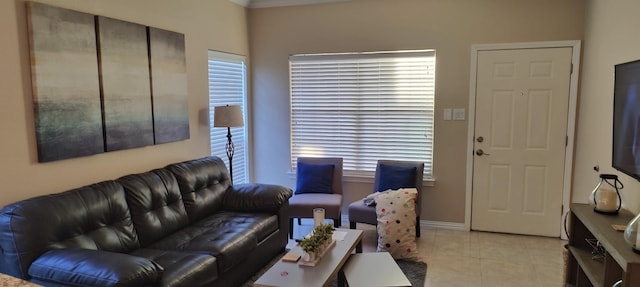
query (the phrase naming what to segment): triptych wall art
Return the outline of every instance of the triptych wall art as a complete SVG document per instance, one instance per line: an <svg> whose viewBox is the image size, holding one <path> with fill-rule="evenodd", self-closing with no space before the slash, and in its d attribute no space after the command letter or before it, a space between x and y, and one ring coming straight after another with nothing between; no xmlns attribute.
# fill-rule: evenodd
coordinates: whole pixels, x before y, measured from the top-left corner
<svg viewBox="0 0 640 287"><path fill-rule="evenodd" d="M39 162L45 162L189 139L189 127L184 34L114 19L51 6L35 2L27 2L27 7L38 156Z"/></svg>

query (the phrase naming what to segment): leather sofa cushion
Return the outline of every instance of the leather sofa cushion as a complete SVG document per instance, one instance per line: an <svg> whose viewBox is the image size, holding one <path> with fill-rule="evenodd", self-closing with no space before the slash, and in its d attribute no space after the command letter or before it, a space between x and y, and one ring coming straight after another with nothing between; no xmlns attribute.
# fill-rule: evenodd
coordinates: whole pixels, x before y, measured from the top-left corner
<svg viewBox="0 0 640 287"><path fill-rule="evenodd" d="M175 176L179 186L187 213L191 222L197 221L221 209L224 193L230 186L230 178L224 163L219 157L207 157L199 159L168 165L166 168L172 172Z"/></svg>
<svg viewBox="0 0 640 287"><path fill-rule="evenodd" d="M29 275L41 281L74 286L149 286L157 284L160 280L163 269L160 265L146 258L134 256L126 254L84 249L55 249L47 252L34 261L29 269Z"/></svg>
<svg viewBox="0 0 640 287"><path fill-rule="evenodd" d="M181 230L151 245L149 248L168 250L199 251L216 257L218 264L218 273L227 271L250 256L251 256L252 250L256 249L258 242L258 237L268 233L268 230L277 231L276 216L264 215L260 216L245 214L234 212L219 212L207 218Z"/></svg>
<svg viewBox="0 0 640 287"><path fill-rule="evenodd" d="M162 266L164 270L159 285L164 287L179 286L210 286L218 277L217 266L217 262L215 257L197 252L170 251L154 249L140 249L130 253L133 255L146 258L152 260Z"/></svg>
<svg viewBox="0 0 640 287"><path fill-rule="evenodd" d="M262 213L225 212L219 212L221 213L214 214L193 224L192 226L199 227L204 227L213 229L224 228L230 228L232 227L241 230L246 230L247 233L255 233L257 241L260 242L265 239L274 232L278 230L278 215Z"/></svg>
<svg viewBox="0 0 640 287"><path fill-rule="evenodd" d="M117 180L123 185L132 218L141 246L146 246L188 225L189 219L185 209L177 182L172 173L165 169L159 169L144 173L128 175Z"/></svg>
<svg viewBox="0 0 640 287"><path fill-rule="evenodd" d="M239 184L234 186L225 193L223 203L223 209L228 210L250 212L267 212L275 214L279 212L280 208L287 203L292 194L292 192L290 188L282 186L265 184Z"/></svg>
<svg viewBox="0 0 640 287"><path fill-rule="evenodd" d="M27 271L31 263L47 250L65 248L79 248L101 250L126 253L139 247L138 238L133 225L122 186L114 181L106 181L65 192L37 197L14 203L3 208L0 214L1 227L6 229L0 230L4 237L10 240L0 240L1 249L5 251L3 255L7 265L7 272L16 277L27 278Z"/></svg>

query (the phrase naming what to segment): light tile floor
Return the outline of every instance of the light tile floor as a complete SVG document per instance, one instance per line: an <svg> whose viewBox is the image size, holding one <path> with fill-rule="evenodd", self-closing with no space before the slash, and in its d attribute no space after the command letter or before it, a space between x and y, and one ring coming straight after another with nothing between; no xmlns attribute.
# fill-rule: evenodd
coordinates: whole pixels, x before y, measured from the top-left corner
<svg viewBox="0 0 640 287"><path fill-rule="evenodd" d="M562 287L564 266L562 247L567 242L556 238L516 235L474 231L470 232L441 229L423 229L417 243L420 251L428 265L427 277L425 283L425 287L498 287L506 286L511 287ZM363 245L363 252L376 252L377 233L374 226L363 224L358 224L357 228L364 230ZM307 234L312 229L312 220L303 220L301 227L294 223L294 238L299 238ZM348 222L343 222L342 228L348 228ZM290 245L295 245L295 241L290 241Z"/></svg>

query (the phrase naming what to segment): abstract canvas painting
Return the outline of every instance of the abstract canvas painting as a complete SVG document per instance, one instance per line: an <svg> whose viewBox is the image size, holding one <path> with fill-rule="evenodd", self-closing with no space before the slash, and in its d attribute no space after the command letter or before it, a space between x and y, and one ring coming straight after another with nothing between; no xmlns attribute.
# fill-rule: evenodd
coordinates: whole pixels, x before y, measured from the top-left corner
<svg viewBox="0 0 640 287"><path fill-rule="evenodd" d="M40 162L46 162L100 153L104 152L98 65L96 59L97 49L93 15L55 7L33 2L27 2L27 9L32 71L32 86L33 90L38 158Z"/></svg>
<svg viewBox="0 0 640 287"><path fill-rule="evenodd" d="M185 58L185 45L184 34L174 32L155 28L149 28L149 38L150 56L153 93L153 103L155 134L155 143L157 144L189 139L189 122L187 100L187 84Z"/></svg>
<svg viewBox="0 0 640 287"><path fill-rule="evenodd" d="M189 121L184 34L101 16L94 15L33 2L26 2L29 33L38 157L39 162L45 162L189 139Z"/></svg>
<svg viewBox="0 0 640 287"><path fill-rule="evenodd" d="M104 105L104 124L106 139L106 151L112 151L140 147L154 144L150 78L147 42L147 28L141 25L100 16L98 16L98 23L101 71L102 77L102 89Z"/></svg>

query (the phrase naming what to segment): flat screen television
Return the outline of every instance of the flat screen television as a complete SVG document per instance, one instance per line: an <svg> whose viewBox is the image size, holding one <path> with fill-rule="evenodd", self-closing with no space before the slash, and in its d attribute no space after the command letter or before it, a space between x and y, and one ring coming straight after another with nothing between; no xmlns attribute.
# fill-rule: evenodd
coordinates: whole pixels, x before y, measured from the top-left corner
<svg viewBox="0 0 640 287"><path fill-rule="evenodd" d="M613 130L612 167L640 181L640 60L615 65L614 94Z"/></svg>

